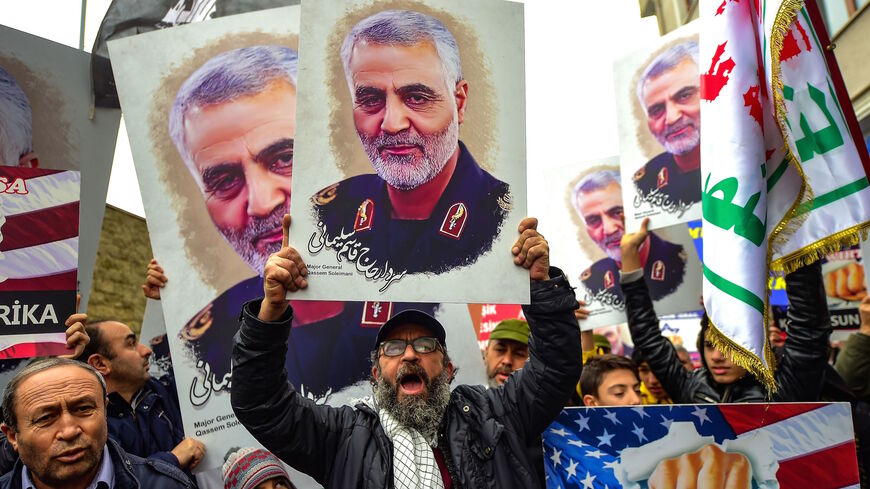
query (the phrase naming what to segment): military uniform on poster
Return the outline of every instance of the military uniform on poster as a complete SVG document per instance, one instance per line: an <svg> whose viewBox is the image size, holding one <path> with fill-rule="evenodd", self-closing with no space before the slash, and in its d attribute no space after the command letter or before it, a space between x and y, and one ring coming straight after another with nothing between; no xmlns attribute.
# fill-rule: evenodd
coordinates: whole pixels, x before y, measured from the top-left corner
<svg viewBox="0 0 870 489"><path fill-rule="evenodd" d="M400 220L391 218L392 210L386 182L377 175L369 174L354 176L319 191L312 199L315 219L323 225L327 236L353 233L353 237L360 245L359 249L368 248L366 259L397 272L441 274L476 262L479 257L490 250L512 205L509 186L482 169L460 140L460 153L453 175L429 218L425 220Z"/></svg>

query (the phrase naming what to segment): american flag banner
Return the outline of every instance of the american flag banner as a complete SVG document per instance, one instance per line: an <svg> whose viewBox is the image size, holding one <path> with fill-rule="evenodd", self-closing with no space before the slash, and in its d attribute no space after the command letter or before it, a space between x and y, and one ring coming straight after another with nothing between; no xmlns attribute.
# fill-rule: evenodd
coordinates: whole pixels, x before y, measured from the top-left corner
<svg viewBox="0 0 870 489"><path fill-rule="evenodd" d="M788 272L839 250L845 245L855 245L866 231L870 214L870 188L866 175L870 160L815 3L796 0L707 0L700 3L699 17L702 23L700 48L702 137L701 142L702 167L701 176L704 237L704 303L711 322L711 341L737 364L749 370L772 390L774 386L774 359L766 339L771 289L770 270Z"/></svg>
<svg viewBox="0 0 870 489"><path fill-rule="evenodd" d="M76 310L79 221L80 172L0 166L0 359L21 358L67 353L64 322Z"/></svg>
<svg viewBox="0 0 870 489"><path fill-rule="evenodd" d="M543 435L545 467L548 489L593 488L651 489L685 487L710 489L753 488L761 489L810 487L817 489L859 487L859 476L850 405L846 403L777 403L772 404L665 405L603 408L566 408Z"/></svg>

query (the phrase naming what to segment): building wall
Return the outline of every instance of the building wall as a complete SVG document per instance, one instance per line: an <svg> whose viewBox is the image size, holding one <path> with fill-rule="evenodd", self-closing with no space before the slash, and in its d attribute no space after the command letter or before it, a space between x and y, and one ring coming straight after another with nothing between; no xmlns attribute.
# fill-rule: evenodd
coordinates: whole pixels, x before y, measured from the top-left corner
<svg viewBox="0 0 870 489"><path fill-rule="evenodd" d="M127 323L137 334L141 326L146 301L141 289L148 263L153 256L145 220L111 206L107 205L99 243L91 293L87 313L90 320L115 320Z"/></svg>
<svg viewBox="0 0 870 489"><path fill-rule="evenodd" d="M868 40L870 40L870 4L867 4L852 16L843 27L831 35L832 41L835 46L835 52L846 87L854 106L857 117L862 123L862 129L865 135L870 134L870 63L867 62L868 56Z"/></svg>

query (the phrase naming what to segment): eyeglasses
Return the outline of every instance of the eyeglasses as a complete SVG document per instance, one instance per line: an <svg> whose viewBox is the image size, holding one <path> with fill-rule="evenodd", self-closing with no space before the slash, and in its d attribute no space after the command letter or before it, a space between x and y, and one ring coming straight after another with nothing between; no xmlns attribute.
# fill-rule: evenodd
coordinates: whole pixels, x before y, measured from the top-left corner
<svg viewBox="0 0 870 489"><path fill-rule="evenodd" d="M395 357L403 354L409 344L413 347L414 351L421 354L432 353L440 347L439 342L436 338L430 337L420 337L410 341L399 339L388 340L381 342L381 346L382 354L388 357Z"/></svg>

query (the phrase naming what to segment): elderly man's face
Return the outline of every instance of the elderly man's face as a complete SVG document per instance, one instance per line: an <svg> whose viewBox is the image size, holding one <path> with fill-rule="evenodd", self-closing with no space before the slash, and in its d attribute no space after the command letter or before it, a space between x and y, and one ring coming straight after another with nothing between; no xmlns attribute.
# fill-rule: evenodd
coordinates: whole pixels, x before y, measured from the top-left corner
<svg viewBox="0 0 870 489"><path fill-rule="evenodd" d="M207 209L216 226L236 251L255 271L262 272L269 255L279 250L282 239L282 216L289 211L290 202L295 125L296 88L286 81L275 81L265 90L255 95L242 97L226 103L190 109L185 116L184 124L187 146L202 180Z"/></svg>
<svg viewBox="0 0 870 489"><path fill-rule="evenodd" d="M621 253L620 244L624 231L624 215L621 188L619 184L614 182L602 189L579 194L577 202L580 214L584 221L587 232L592 240L612 259L621 262Z"/></svg>
<svg viewBox="0 0 870 489"><path fill-rule="evenodd" d="M412 189L435 178L458 148L458 125L462 123L468 86L466 82L447 83L441 60L433 44L422 42L413 46L387 45L360 43L354 47L349 67L354 101L353 117L355 125L365 151L378 174L393 187L405 190Z"/></svg>
<svg viewBox="0 0 870 489"><path fill-rule="evenodd" d="M15 410L18 426L14 430L4 424L2 429L37 483L49 487L63 487L82 486L96 475L107 437L105 402L101 386L93 374L78 366L60 366L36 373L23 381L17 388Z"/></svg>
<svg viewBox="0 0 870 489"><path fill-rule="evenodd" d="M680 155L691 152L700 142L700 116L699 75L697 66L690 58L684 60L672 69L646 81L643 87L644 106L648 120L648 126L652 134L669 153Z"/></svg>

